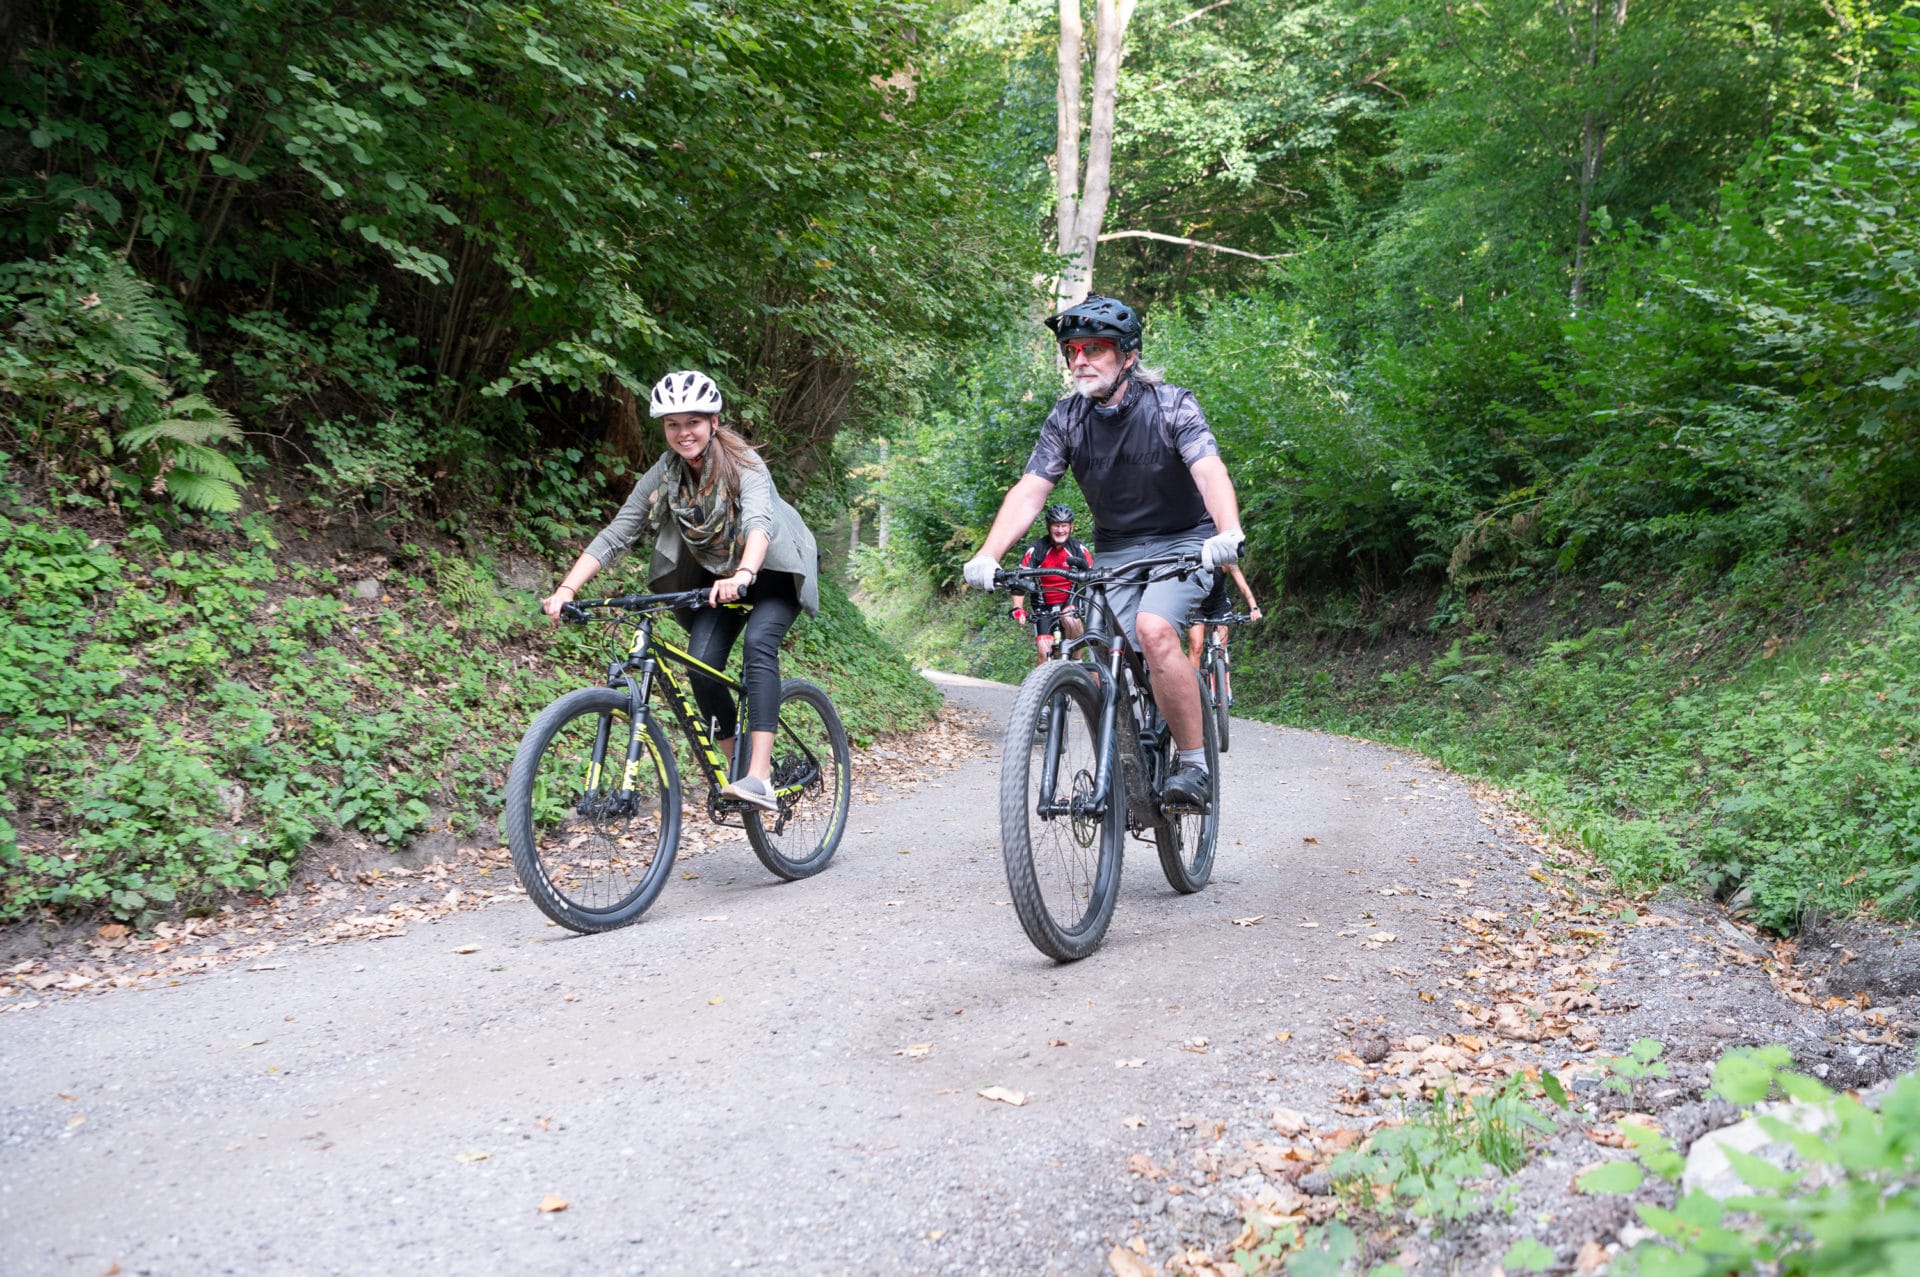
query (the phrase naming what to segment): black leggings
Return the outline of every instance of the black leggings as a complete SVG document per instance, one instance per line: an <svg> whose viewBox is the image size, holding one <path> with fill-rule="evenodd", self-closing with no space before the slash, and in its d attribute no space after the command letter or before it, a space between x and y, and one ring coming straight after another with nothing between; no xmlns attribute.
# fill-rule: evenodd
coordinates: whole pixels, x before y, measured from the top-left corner
<svg viewBox="0 0 1920 1277"><path fill-rule="evenodd" d="M694 611L689 627L689 653L710 667L723 670L736 639L744 632L741 681L747 690L749 705L749 730L771 732L776 729L781 682L778 658L781 643L800 612L796 577L789 572L770 571L762 573L742 596L749 609L723 608ZM694 671L689 682L696 701L706 719L717 722L715 740L727 740L736 735L738 725L736 703L724 684Z"/></svg>

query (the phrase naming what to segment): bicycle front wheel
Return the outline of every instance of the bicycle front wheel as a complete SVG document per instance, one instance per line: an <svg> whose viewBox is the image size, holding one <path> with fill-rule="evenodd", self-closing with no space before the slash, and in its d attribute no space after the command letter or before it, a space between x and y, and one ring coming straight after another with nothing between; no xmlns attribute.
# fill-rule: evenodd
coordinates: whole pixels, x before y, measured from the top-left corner
<svg viewBox="0 0 1920 1277"><path fill-rule="evenodd" d="M1092 801L1103 752L1112 746L1098 737L1102 698L1089 671L1076 663L1050 660L1030 673L1020 687L1006 731L1000 771L1000 814L1003 857L1013 906L1030 941L1045 955L1062 962L1083 958L1098 948L1111 921L1121 875L1124 790L1116 767L1104 812L1093 809Z"/></svg>
<svg viewBox="0 0 1920 1277"><path fill-rule="evenodd" d="M520 879L532 901L555 923L581 933L603 932L631 924L650 906L667 880L677 850L681 811L680 783L671 751L658 721L648 716L642 726L640 760L629 769L625 760L631 725L631 702L625 690L588 687L563 696L544 709L524 735L509 772L500 826Z"/></svg>
<svg viewBox="0 0 1920 1277"><path fill-rule="evenodd" d="M768 870L784 880L795 880L820 872L831 860L843 835L850 806L851 762L847 734L826 691L809 680L791 678L783 680L771 779L780 806L776 814L753 809L744 813L745 830L754 852Z"/></svg>
<svg viewBox="0 0 1920 1277"><path fill-rule="evenodd" d="M1230 718L1229 713L1231 698L1227 656L1218 649L1210 649L1207 658L1206 687L1215 724L1219 754L1228 752L1230 744Z"/></svg>
<svg viewBox="0 0 1920 1277"><path fill-rule="evenodd" d="M1215 853L1221 808L1221 775L1220 750L1215 714L1207 710L1206 687L1200 687L1202 711L1201 720L1210 789L1208 808L1204 813L1187 810L1167 810L1154 830L1156 845L1163 871L1170 885L1183 895L1200 891L1210 879ZM1169 732L1162 741L1160 776L1169 776L1177 763L1177 752Z"/></svg>

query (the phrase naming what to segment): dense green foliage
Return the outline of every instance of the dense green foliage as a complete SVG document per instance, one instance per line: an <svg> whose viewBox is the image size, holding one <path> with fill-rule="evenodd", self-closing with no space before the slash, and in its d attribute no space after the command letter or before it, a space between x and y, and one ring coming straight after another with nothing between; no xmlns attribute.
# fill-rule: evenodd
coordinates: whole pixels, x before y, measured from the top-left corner
<svg viewBox="0 0 1920 1277"><path fill-rule="evenodd" d="M735 409L799 477L843 423L893 414L925 371L927 339L979 332L1009 306L1033 256L988 191L966 178L988 129L985 97L930 50L910 8L818 0L748 12L696 2L631 5L571 0L535 11L479 0L449 5L101 1L16 7L0 25L0 261L0 302L33 338L1 371L0 398L29 404L10 424L16 455L53 463L69 483L168 437L175 468L231 484L208 431L115 438L125 428L146 432L175 382L233 411L274 457L308 463L324 497L391 516L429 489L457 525L460 505L524 497L525 466L543 446L637 454L628 393L673 366L706 365L735 393ZM232 501L205 479L163 487L188 504ZM80 386L104 356L115 360L118 395ZM105 356L100 327L131 328Z"/></svg>
<svg viewBox="0 0 1920 1277"><path fill-rule="evenodd" d="M1920 833L1920 600L1910 584L1920 547L1911 533L1893 550L1851 550L1814 563L1769 558L1715 582L1701 572L1638 588L1621 580L1567 587L1543 600L1512 591L1475 593L1438 637L1403 633L1379 646L1351 637L1352 614L1286 609L1279 631L1253 636L1243 646L1238 685L1244 704L1285 719L1393 740L1515 787L1632 887L1690 880L1729 898L1767 926L1791 930L1807 907L1842 909L1877 903L1889 912L1912 912Z"/></svg>

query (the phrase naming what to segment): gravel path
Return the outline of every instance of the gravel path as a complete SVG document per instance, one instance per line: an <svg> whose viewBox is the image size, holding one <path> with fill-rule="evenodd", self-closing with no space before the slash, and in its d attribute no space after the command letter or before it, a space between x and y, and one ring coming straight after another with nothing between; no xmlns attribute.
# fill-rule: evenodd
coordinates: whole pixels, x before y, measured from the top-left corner
<svg viewBox="0 0 1920 1277"><path fill-rule="evenodd" d="M1149 847L1132 843L1115 923L1098 955L1062 968L1031 950L1008 906L996 835L995 743L910 796L858 807L833 868L799 884L774 883L743 846L698 859L636 927L594 938L568 935L523 902L445 917L394 939L284 952L277 970L224 970L168 986L70 999L0 1018L0 1230L7 1274L462 1272L1096 1273L1115 1243L1143 1234L1158 1247L1233 1234L1239 1210L1200 1173L1177 1198L1127 1172L1130 1153L1173 1165L1200 1134L1245 1130L1278 1104L1322 1120L1354 1073L1335 1057L1358 1025L1430 1033L1458 1023L1445 999L1424 1003L1414 969L1453 941L1461 898L1533 892L1527 850L1448 772L1389 748L1237 721L1226 766L1224 826L1213 886L1190 898L1169 891ZM944 679L949 698L1003 722L1012 689ZM993 1085L1027 1094L1021 1108L979 1097Z"/></svg>

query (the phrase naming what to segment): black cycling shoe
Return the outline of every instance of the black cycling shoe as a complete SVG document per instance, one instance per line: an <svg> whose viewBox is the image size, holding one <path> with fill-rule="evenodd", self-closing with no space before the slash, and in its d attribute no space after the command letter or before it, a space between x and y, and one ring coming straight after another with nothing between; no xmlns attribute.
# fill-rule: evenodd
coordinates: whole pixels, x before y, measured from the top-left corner
<svg viewBox="0 0 1920 1277"><path fill-rule="evenodd" d="M1204 813L1210 808L1211 788L1209 773L1199 765L1183 764L1176 767L1162 789L1162 808L1179 808Z"/></svg>

